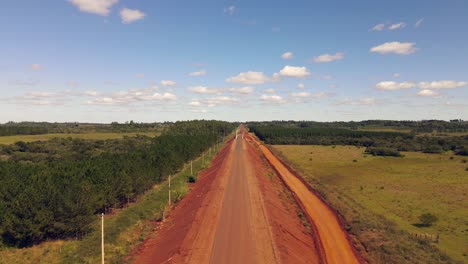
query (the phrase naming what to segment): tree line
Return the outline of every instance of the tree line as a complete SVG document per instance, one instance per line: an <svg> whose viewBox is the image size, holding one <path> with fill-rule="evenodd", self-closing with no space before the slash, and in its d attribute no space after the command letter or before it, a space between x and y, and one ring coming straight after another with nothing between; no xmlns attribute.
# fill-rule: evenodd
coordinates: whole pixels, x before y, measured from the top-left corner
<svg viewBox="0 0 468 264"><path fill-rule="evenodd" d="M61 155L54 159L42 159L38 161L9 159L0 162L0 233L2 244L21 247L29 246L50 239L80 237L89 232L96 214L120 207L152 187L180 169L183 164L196 157L218 142L222 136L234 130L234 125L226 122L200 120L178 123L168 128L161 136L126 145L129 138L117 140L122 148L118 150L108 147L92 148L81 147L92 151L79 155ZM22 151L27 154L31 149L36 150L34 143L24 143ZM96 141L80 140L77 144L96 144ZM60 143L67 144L67 140ZM46 146L42 146L43 153Z"/></svg>
<svg viewBox="0 0 468 264"><path fill-rule="evenodd" d="M250 125L249 129L253 132L263 141L268 144L317 145L350 145L367 147L369 153L376 155L384 155L399 156L398 151L417 151L429 153L438 153L451 150L460 155L466 155L466 150L468 146L468 136L435 137L429 136L418 136L412 133L386 132L363 131L340 128L324 127L308 127L286 126L262 124L263 125Z"/></svg>

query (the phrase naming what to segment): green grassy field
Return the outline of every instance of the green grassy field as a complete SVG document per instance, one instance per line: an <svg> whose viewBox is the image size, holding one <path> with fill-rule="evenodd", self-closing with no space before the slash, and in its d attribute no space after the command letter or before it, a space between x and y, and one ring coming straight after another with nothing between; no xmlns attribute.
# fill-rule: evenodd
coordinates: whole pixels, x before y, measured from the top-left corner
<svg viewBox="0 0 468 264"><path fill-rule="evenodd" d="M364 149L351 146L272 146L282 156L283 156L316 188L323 193L334 207L340 210L348 221L353 221L353 216L361 221L379 221L377 216L382 216L399 230L403 230L410 234L423 234L440 235L439 243L429 242L453 259L459 262L468 262L468 210L467 205L468 175L466 157L456 156L450 153L440 154L429 154L410 152L404 152L405 158L389 157L375 157L364 154ZM427 212L435 214L440 220L431 227L417 227L419 215ZM353 230L366 241L363 224L356 225L363 230ZM380 226L385 229L384 225L375 222L374 228ZM388 230L382 234L394 231Z"/></svg>
<svg viewBox="0 0 468 264"><path fill-rule="evenodd" d="M161 133L157 132L137 133L98 133L95 132L91 133L78 133L74 134L62 133L58 133L35 135L26 135L4 136L0 136L0 144L12 144L19 141L29 142L36 141L42 141L49 140L55 138L67 138L72 137L70 138L89 139L99 140L112 139L120 139L126 136L146 135L147 136L157 136Z"/></svg>
<svg viewBox="0 0 468 264"><path fill-rule="evenodd" d="M105 217L105 237L106 263L124 263L132 261L123 258L128 255L133 248L144 240L146 236L150 235L154 227L154 222L163 218L168 209L168 184L166 180L138 198L137 202L130 205L123 209L114 210L114 213ZM14 248L0 248L0 264L4 264L21 263L21 264L32 263L100 263L101 250L100 245L100 219L98 215L94 224L94 232L89 233L83 240L61 240L42 243L33 247L20 249ZM179 200L188 192L189 188L187 181L190 174L190 167L188 163L182 170L172 178L171 185L173 203ZM194 175L198 173L209 165L209 161L215 156L218 150L214 146L211 151L205 152L205 160L200 157L193 162Z"/></svg>

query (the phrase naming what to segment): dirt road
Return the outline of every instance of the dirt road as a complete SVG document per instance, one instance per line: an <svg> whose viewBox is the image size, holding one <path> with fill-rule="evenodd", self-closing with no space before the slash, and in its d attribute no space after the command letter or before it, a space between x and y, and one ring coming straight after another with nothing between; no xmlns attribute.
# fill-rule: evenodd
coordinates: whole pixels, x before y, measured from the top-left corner
<svg viewBox="0 0 468 264"><path fill-rule="evenodd" d="M263 157L262 146L258 147L258 142L241 128L242 135L229 141L224 148L213 161L210 167L199 175L199 179L186 196L172 211L167 219L159 226L153 237L145 241L133 257L134 263L272 263L358 263L351 260L356 259L354 255L345 255L352 246L343 247L338 240L336 250L345 250L345 253L335 254L343 258L339 260L327 251L334 245L324 244L332 240L321 238L331 231L332 239L340 238L335 233L344 232L338 224L339 231L327 229L320 233L316 230L319 226L312 217L314 225L306 224L307 220L301 217L301 210L293 197L278 176ZM266 154L269 163L271 157ZM295 193L295 188L290 188Z"/></svg>

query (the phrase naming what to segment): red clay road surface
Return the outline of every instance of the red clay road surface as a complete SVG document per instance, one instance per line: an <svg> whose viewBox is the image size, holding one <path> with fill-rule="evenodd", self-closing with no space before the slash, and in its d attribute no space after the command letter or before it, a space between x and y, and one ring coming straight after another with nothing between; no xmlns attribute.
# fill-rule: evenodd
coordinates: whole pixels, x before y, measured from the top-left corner
<svg viewBox="0 0 468 264"><path fill-rule="evenodd" d="M132 258L134 263L269 263L359 263L359 260L332 210L317 197L270 152L241 127L241 135L230 140L224 148L212 162L211 166L200 174L198 179L184 199L178 203L167 218L158 227L154 234L135 251ZM308 219L312 222L311 227L298 217L300 210L297 201L304 210ZM295 193L294 199L290 192Z"/></svg>

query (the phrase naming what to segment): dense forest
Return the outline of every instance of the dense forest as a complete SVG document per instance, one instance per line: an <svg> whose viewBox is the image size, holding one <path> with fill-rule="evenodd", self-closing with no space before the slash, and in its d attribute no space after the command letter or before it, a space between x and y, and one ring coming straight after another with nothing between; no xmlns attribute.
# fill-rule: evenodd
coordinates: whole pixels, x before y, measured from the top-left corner
<svg viewBox="0 0 468 264"><path fill-rule="evenodd" d="M7 146L0 146L0 202L0 226L1 244L22 247L28 246L48 239L80 237L90 230L90 225L94 220L97 213L109 211L131 201L138 195L149 189L155 184L164 180L171 174L175 173L188 161L198 156L220 140L234 129L234 124L220 121L190 121L167 124L161 136L152 138L142 136L113 140L56 139L48 141L26 143L22 142Z"/></svg>
<svg viewBox="0 0 468 264"><path fill-rule="evenodd" d="M468 132L468 121L465 121L458 119L448 121L436 120L408 121L382 120L349 121L347 122L342 121L330 122L300 121L282 121L260 122L249 122L248 126L267 126L276 125L281 127L322 128L339 128L355 130L374 128L380 128L384 129L387 128L404 131L409 131L412 133L452 133L456 132L463 133Z"/></svg>
<svg viewBox="0 0 468 264"><path fill-rule="evenodd" d="M268 144L335 145L351 145L367 147L369 153L376 155L382 155L399 156L398 151L419 151L429 153L438 153L451 150L460 155L465 155L468 148L468 136L454 136L436 137L428 135L418 135L414 133L392 132L366 131L341 128L326 125L321 128L320 123L316 123L305 126L302 122L290 122L276 122L272 124L264 123L251 123L249 127L261 140Z"/></svg>

